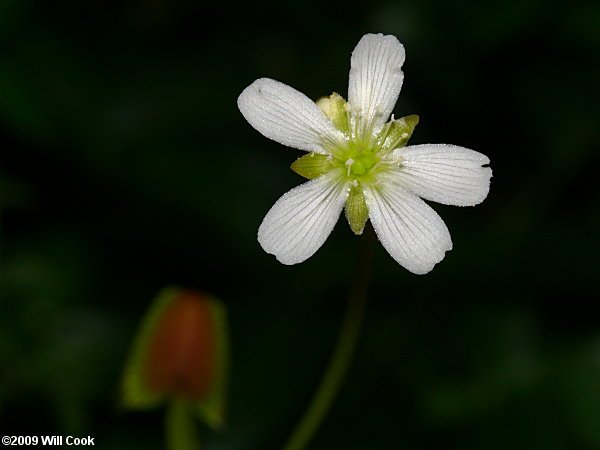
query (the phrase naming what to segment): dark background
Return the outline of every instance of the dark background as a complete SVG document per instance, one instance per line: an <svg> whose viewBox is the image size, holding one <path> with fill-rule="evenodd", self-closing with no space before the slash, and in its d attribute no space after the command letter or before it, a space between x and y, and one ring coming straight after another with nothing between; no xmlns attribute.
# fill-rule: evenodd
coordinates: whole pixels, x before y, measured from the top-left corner
<svg viewBox="0 0 600 450"><path fill-rule="evenodd" d="M206 449L280 449L312 393L330 353L340 323L358 241L342 219L320 252L301 265L285 267L260 249L255 231L276 198L302 181L288 166L302 153L267 140L247 124L236 107L236 96L255 79L265 76L285 82L315 99L335 90L346 96L350 53L364 32L394 33L406 47L405 80L395 116L417 113L422 118L411 143L453 143L488 154L494 173L489 198L475 209L434 205L450 229L455 247L429 275L416 276L399 267L379 245L364 332L339 398L310 448L317 449L600 449L600 317L597 312L600 209L598 184L600 3L508 0L503 2L375 1L362 3L282 2L275 4L151 0L83 1L4 0L0 2L0 199L3 214L0 321L0 435L55 434L94 437L98 449L161 449L163 411L125 412L118 408L118 387L127 352L140 319L161 287L176 284L214 293L228 306L233 357L227 427L219 434L199 426Z"/></svg>

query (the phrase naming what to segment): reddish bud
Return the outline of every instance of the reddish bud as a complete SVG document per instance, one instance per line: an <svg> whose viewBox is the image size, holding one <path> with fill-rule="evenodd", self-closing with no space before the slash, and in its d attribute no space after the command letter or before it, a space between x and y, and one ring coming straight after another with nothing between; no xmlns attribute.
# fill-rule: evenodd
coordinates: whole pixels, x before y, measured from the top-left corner
<svg viewBox="0 0 600 450"><path fill-rule="evenodd" d="M209 302L200 294L190 291L182 291L167 307L159 319L149 344L147 358L143 364L146 382L150 390L159 393L198 400L204 399L209 389L215 368L215 334L212 311Z"/></svg>
<svg viewBox="0 0 600 450"><path fill-rule="evenodd" d="M154 406L164 399L185 399L198 404L199 410L211 425L218 426L222 420L224 401L224 389L227 361L227 346L225 313L221 304L214 298L194 291L175 288L167 288L158 296L144 320L135 342L124 379L124 405L133 408L146 408Z"/></svg>

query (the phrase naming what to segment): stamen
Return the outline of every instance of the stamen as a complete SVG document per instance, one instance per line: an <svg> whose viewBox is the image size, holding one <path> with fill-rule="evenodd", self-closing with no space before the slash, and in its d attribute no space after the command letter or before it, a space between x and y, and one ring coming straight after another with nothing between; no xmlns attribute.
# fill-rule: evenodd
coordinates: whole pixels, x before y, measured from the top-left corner
<svg viewBox="0 0 600 450"><path fill-rule="evenodd" d="M355 131L355 140L357 140L361 139L363 130L360 128L364 121L362 115L362 109L360 106L354 108Z"/></svg>
<svg viewBox="0 0 600 450"><path fill-rule="evenodd" d="M354 187L358 187L358 182L355 178L352 182L352 183Z"/></svg>
<svg viewBox="0 0 600 450"><path fill-rule="evenodd" d="M365 123L364 122L365 127L363 137L367 138L366 146L371 147L371 143L374 136L373 137L374 133L375 122L374 118L368 121L364 121Z"/></svg>
<svg viewBox="0 0 600 450"><path fill-rule="evenodd" d="M350 174L352 164L354 164L354 160L351 158L349 158L344 164L348 166L347 171L347 176L351 175Z"/></svg>
<svg viewBox="0 0 600 450"><path fill-rule="evenodd" d="M383 146L387 137L393 121L393 120L385 124L377 139L377 143L376 141L377 147L378 147L376 151L378 152Z"/></svg>

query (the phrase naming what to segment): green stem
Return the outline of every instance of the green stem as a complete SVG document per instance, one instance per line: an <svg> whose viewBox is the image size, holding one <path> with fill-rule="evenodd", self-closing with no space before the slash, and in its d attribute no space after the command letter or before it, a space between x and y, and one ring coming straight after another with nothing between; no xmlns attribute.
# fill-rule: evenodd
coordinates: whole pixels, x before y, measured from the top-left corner
<svg viewBox="0 0 600 450"><path fill-rule="evenodd" d="M373 243L375 239L375 235L369 224L360 240L360 246L356 269L350 291L344 319L340 331L335 349L319 386L307 410L285 446L283 450L301 450L308 444L331 407L345 376L354 352L363 320L373 259Z"/></svg>
<svg viewBox="0 0 600 450"><path fill-rule="evenodd" d="M196 426L192 413L190 404L184 399L172 399L167 406L165 421L166 444L167 450L200 450L200 442L196 430Z"/></svg>

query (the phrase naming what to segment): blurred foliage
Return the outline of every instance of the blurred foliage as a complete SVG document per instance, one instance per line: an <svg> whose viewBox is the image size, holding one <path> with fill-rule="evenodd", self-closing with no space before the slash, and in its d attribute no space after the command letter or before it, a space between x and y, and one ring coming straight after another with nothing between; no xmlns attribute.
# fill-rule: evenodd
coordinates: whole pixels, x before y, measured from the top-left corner
<svg viewBox="0 0 600 450"><path fill-rule="evenodd" d="M597 314L600 207L596 174L598 167L600 3L575 0L567 3L511 0L500 2L376 0L357 8L312 0L262 5L194 2L186 0L75 1L7 0L0 2L0 203L3 217L0 280L0 429L3 434L93 435L99 448L162 449L162 414L126 413L116 407L120 371L137 324L156 291L166 285L177 284L213 292L225 301L230 316L233 354L228 424L220 434L201 429L206 449L278 449L302 411L330 353L340 320L357 240L342 219L321 251L300 266L284 267L260 249L255 237L261 219L278 196L303 180L287 168L301 153L264 139L244 121L236 106L236 97L253 79L266 76L288 83L315 99L335 90L345 95L350 51L364 32L394 33L406 47L405 82L395 113L421 115L411 143L448 142L476 149L491 157L494 175L490 197L476 209L434 206L449 226L456 247L431 274L421 277L405 272L379 248L366 329L341 397L312 445L313 449L505 449L600 449L600 325Z"/></svg>

